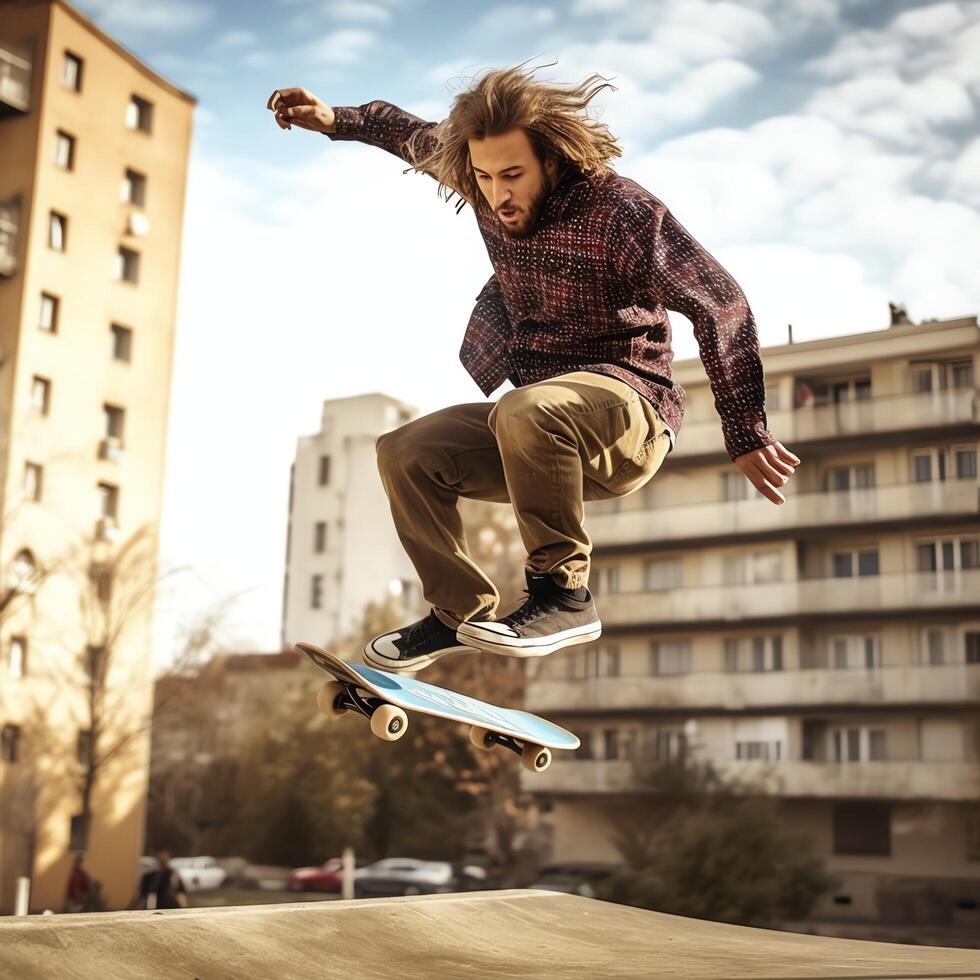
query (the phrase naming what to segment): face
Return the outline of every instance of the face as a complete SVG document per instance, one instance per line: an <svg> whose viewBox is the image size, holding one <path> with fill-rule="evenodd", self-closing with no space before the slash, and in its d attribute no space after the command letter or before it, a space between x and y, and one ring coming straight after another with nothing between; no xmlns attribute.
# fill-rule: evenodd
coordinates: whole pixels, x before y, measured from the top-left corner
<svg viewBox="0 0 980 980"><path fill-rule="evenodd" d="M558 168L555 160L540 161L526 133L519 127L498 135L468 141L471 163L477 183L483 195L494 211L505 233L513 238L527 238L536 229L544 203L554 186Z"/></svg>
<svg viewBox="0 0 980 980"><path fill-rule="evenodd" d="M158 862L161 867L166 867L169 863L171 859L171 854L167 851L158 851L157 856Z"/></svg>

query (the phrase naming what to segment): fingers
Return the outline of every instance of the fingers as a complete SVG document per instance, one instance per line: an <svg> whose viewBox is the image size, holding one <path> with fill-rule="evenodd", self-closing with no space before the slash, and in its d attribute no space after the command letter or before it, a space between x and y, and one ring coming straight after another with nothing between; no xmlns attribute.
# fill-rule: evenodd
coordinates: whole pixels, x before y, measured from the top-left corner
<svg viewBox="0 0 980 980"><path fill-rule="evenodd" d="M777 488L777 484L783 485L785 481L781 477L771 478L762 466L757 464L749 469L746 475L757 490L774 503L781 504L785 502L785 497Z"/></svg>
<svg viewBox="0 0 980 980"><path fill-rule="evenodd" d="M286 107L293 107L301 105L312 105L318 100L306 88L296 87L281 88L274 91L267 102L267 108L274 111Z"/></svg>

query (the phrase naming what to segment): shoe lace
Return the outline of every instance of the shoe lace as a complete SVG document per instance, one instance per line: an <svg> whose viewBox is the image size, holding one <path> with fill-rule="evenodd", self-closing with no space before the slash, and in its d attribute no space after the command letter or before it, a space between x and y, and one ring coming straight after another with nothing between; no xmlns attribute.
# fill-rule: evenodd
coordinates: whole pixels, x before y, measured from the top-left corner
<svg viewBox="0 0 980 980"><path fill-rule="evenodd" d="M513 613L505 618L512 626L522 626L542 613L556 611L560 608L558 602L553 598L539 592L524 588L525 603Z"/></svg>
<svg viewBox="0 0 980 980"><path fill-rule="evenodd" d="M442 624L435 615L431 613L421 620L410 626L405 635L406 646L414 646L431 638Z"/></svg>

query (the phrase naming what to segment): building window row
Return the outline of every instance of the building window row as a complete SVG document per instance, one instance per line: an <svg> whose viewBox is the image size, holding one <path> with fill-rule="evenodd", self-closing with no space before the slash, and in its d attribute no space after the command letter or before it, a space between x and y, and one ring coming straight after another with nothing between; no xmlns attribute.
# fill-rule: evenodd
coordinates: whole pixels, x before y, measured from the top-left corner
<svg viewBox="0 0 980 980"><path fill-rule="evenodd" d="M827 669L837 671L855 670L874 671L882 669L882 650L880 636L873 634L832 634L820 648L801 650L801 670ZM980 664L980 625L925 626L921 635L918 666L939 666L955 664ZM721 640L724 673L762 673L786 670L783 637L780 633L737 637L729 636ZM623 661L620 645L602 642L564 652L564 667L556 667L552 677L578 681L623 676ZM694 670L692 664L692 645L690 640L653 641L649 645L647 672L650 677L716 672Z"/></svg>
<svg viewBox="0 0 980 980"><path fill-rule="evenodd" d="M127 106L125 117L125 121L127 128L148 133L152 132L153 112L153 103L133 93ZM62 76L62 82L65 87L81 94L84 74L84 59L76 53L66 49L64 53Z"/></svg>

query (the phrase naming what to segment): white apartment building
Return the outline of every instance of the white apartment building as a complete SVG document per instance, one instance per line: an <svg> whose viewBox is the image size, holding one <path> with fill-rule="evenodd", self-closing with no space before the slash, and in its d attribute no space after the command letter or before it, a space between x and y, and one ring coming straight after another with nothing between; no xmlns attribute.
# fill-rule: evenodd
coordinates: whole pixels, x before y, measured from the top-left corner
<svg viewBox="0 0 980 980"><path fill-rule="evenodd" d="M552 827L554 859L618 860L605 814L612 796L640 792L640 764L673 759L684 751L735 777L752 777L781 798L787 824L806 833L841 884L815 911L820 916L882 922L980 923L980 511L977 463L980 422L977 385L980 338L976 317L913 324L895 314L888 329L764 349L769 429L803 460L778 507L757 493L726 455L708 381L699 360L675 362L675 376L689 394L687 418L672 454L650 484L630 497L588 504L594 563L591 582L604 625L602 640L529 664L527 708L573 728L584 741L577 758L558 758L545 774L524 774L524 787L536 794Z"/></svg>
<svg viewBox="0 0 980 980"><path fill-rule="evenodd" d="M366 603L382 601L388 595L399 596L410 620L421 616L420 582L397 537L377 465L376 441L381 435L417 417L417 409L382 393L324 401L320 432L299 438L291 479L282 636L283 649L301 640L328 647L357 630Z"/></svg>

